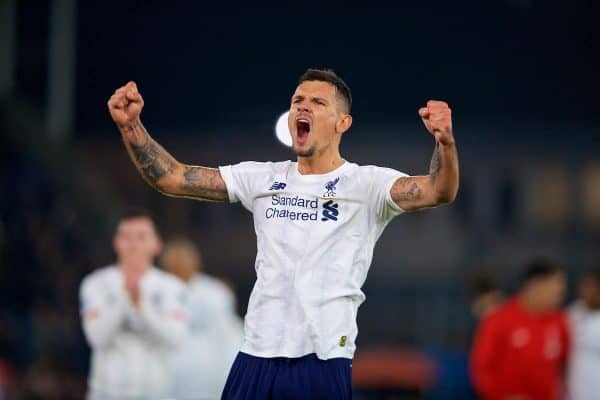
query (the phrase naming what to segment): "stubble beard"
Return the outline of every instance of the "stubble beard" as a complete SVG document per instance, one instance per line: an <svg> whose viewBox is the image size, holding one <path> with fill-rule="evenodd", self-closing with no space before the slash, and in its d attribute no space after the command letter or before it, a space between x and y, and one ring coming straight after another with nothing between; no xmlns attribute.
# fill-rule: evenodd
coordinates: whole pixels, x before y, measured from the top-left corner
<svg viewBox="0 0 600 400"><path fill-rule="evenodd" d="M315 154L316 150L316 144L313 144L311 147L305 150L299 150L295 148L294 149L295 154L299 157L303 157L308 158L306 157L311 157Z"/></svg>

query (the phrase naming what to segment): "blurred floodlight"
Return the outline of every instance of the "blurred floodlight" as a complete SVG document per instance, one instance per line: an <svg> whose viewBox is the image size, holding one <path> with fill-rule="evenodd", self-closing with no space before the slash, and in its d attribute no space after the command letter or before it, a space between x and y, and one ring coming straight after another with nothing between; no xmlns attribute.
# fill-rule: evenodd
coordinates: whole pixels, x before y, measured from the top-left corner
<svg viewBox="0 0 600 400"><path fill-rule="evenodd" d="M291 135L288 128L288 116L289 112L287 110L279 117L277 121L275 126L275 130L276 136L279 141L286 146L291 147L292 145L292 140Z"/></svg>

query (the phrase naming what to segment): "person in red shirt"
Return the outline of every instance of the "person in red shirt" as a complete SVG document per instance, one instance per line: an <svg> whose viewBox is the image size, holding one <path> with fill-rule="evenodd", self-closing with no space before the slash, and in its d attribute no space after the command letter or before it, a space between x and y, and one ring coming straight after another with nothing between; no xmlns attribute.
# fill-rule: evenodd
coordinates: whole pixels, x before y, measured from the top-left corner
<svg viewBox="0 0 600 400"><path fill-rule="evenodd" d="M563 393L563 375L570 345L570 340L566 315L560 309L565 293L566 281L564 273L559 266L545 259L537 259L528 264L523 275L521 288L519 293L484 318L476 334L471 357L471 374L474 385L481 398L488 400L559 400Z"/></svg>

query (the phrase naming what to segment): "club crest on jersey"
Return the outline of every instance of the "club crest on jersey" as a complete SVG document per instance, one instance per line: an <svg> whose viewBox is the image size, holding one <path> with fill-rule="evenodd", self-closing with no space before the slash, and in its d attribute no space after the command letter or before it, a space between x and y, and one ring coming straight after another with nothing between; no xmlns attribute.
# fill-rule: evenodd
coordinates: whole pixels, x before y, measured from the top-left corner
<svg viewBox="0 0 600 400"><path fill-rule="evenodd" d="M326 183L325 187L326 191L323 195L322 197L326 198L335 197L336 195L336 186L340 179L338 176L337 178L333 180Z"/></svg>
<svg viewBox="0 0 600 400"><path fill-rule="evenodd" d="M275 181L270 187L268 190L272 191L279 190L283 190L287 186L286 183L282 182L279 182Z"/></svg>

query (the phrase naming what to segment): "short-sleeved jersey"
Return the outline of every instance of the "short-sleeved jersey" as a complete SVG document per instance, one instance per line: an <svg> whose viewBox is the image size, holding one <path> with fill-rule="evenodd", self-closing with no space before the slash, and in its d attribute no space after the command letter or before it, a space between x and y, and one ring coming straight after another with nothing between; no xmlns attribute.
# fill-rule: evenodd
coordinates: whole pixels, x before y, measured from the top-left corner
<svg viewBox="0 0 600 400"><path fill-rule="evenodd" d="M82 281L80 289L81 313L84 332L92 349L91 368L89 379L89 397L94 398L120 398L137 399L160 398L168 394L173 383L173 373L166 360L181 341L185 339L187 331L187 325L184 315L184 284L176 278L156 268L150 268L140 281L140 298L139 307L134 306L124 288L124 278L119 266L113 265L92 272Z"/></svg>
<svg viewBox="0 0 600 400"><path fill-rule="evenodd" d="M375 244L390 220L403 211L392 200L390 190L396 179L406 175L395 170L373 166L362 166L348 162L327 174L301 175L296 162L287 161L274 163L247 162L219 168L226 185L230 202L240 201L245 208L252 212L257 239L257 253L255 265L257 279L251 295L245 320L245 334L242 352L261 357L297 357L312 353L323 359L338 357L352 358L355 348L355 340L358 332L356 323L357 309L366 297L361 289L371 263Z"/></svg>

